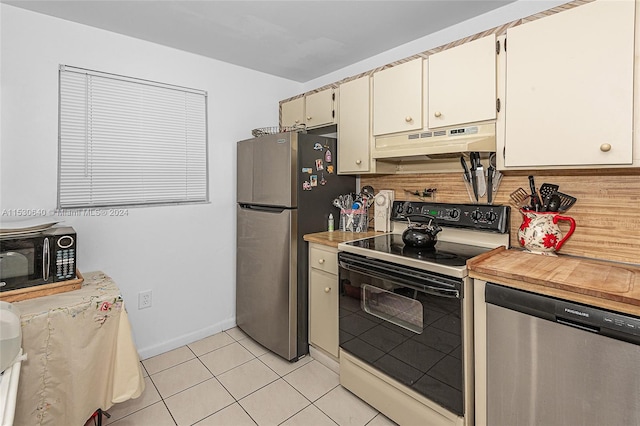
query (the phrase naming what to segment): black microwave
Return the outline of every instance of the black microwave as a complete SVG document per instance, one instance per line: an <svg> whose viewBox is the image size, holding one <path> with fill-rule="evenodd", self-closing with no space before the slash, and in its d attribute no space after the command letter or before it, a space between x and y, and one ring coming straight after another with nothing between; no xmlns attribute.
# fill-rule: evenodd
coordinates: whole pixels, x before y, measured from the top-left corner
<svg viewBox="0 0 640 426"><path fill-rule="evenodd" d="M0 235L0 292L70 280L76 278L77 249L77 239L75 230L71 227L55 226L38 232L15 235Z"/></svg>

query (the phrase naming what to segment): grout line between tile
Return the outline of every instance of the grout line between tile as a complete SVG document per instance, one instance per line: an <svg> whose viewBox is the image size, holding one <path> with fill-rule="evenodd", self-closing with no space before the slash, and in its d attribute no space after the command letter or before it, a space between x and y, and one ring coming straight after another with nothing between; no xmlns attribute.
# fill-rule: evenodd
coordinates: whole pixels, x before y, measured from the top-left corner
<svg viewBox="0 0 640 426"><path fill-rule="evenodd" d="M166 403L166 399L175 396L204 382L200 382L193 385L174 394L165 397L160 392L152 377L157 374L190 361L197 359L200 363L212 376L232 398L233 402L198 420L194 423L200 422L209 417L235 404L237 404L256 425L260 425L247 411L240 402L251 395L281 379L290 386L309 403L305 406L279 424L284 423L312 405L331 420L334 424L338 424L331 416L323 411L316 403L321 399L341 385L339 383L321 395L313 401L308 398L297 388L292 384L287 381L285 377L289 375L313 361L317 361L309 355L299 359L298 362L306 358L306 362L283 374L278 373L275 369L269 366L262 358L270 352L257 356L249 351L252 355L251 359L236 366L217 375L212 372L200 358L200 357L219 349L221 349L233 343L238 343L243 346L239 341L251 339L247 336L239 340L228 334L225 329L224 333L234 341L199 356L187 345L185 345L195 357L156 372L152 376L141 362L142 366L159 396L160 400L145 406L116 420L119 421L123 419L150 407L160 401L169 413L175 425L177 422ZM227 373L256 359L276 375L276 378L261 386L238 400L219 379L218 376ZM367 424L371 423L380 413L378 412Z"/></svg>

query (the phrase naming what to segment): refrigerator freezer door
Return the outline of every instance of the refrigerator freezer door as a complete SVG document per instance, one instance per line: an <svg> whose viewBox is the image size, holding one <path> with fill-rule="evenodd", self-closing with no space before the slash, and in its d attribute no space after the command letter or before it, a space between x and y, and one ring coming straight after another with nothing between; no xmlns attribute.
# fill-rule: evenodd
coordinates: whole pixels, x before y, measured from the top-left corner
<svg viewBox="0 0 640 426"><path fill-rule="evenodd" d="M237 226L236 315L237 325L246 333L259 343L288 360L297 359L297 264L296 260L297 244L296 234L297 210L264 208L253 206L237 205L238 221Z"/></svg>
<svg viewBox="0 0 640 426"><path fill-rule="evenodd" d="M297 207L296 187L297 167L297 133L280 133L238 142L238 202L268 206Z"/></svg>

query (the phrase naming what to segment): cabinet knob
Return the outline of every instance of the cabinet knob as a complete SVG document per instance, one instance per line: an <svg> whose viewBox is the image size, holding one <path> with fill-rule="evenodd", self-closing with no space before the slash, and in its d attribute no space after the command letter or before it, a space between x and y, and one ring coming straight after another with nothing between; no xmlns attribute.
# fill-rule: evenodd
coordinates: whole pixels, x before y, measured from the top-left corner
<svg viewBox="0 0 640 426"><path fill-rule="evenodd" d="M299 123L299 120L295 120L295 123Z"/></svg>
<svg viewBox="0 0 640 426"><path fill-rule="evenodd" d="M329 293L331 290L331 288L330 287L326 287L324 290L325 293Z"/></svg>
<svg viewBox="0 0 640 426"><path fill-rule="evenodd" d="M356 164L359 165L363 162L360 160L356 160Z"/></svg>
<svg viewBox="0 0 640 426"><path fill-rule="evenodd" d="M434 116L437 117L441 117L442 113L441 115L441 112L438 111L434 113Z"/></svg>
<svg viewBox="0 0 640 426"><path fill-rule="evenodd" d="M412 121L412 117L410 116L406 116L405 119L406 122L408 123Z"/></svg>
<svg viewBox="0 0 640 426"><path fill-rule="evenodd" d="M320 264L324 264L325 262L325 260L323 259L319 259L318 262Z"/></svg>
<svg viewBox="0 0 640 426"><path fill-rule="evenodd" d="M611 150L612 146L609 144L607 143L605 143L600 146L600 150L603 152L607 152Z"/></svg>
<svg viewBox="0 0 640 426"><path fill-rule="evenodd" d="M312 117L311 116L307 116L307 120L311 120Z"/></svg>

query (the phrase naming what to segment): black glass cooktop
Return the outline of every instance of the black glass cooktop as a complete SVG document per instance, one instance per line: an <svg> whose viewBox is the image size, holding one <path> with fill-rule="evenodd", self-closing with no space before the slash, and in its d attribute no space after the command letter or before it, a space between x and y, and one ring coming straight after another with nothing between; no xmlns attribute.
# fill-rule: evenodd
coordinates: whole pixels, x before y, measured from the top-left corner
<svg viewBox="0 0 640 426"><path fill-rule="evenodd" d="M467 260L490 250L487 248L438 240L434 248L418 248L406 246L403 241L401 235L397 234L386 234L365 239L348 242L347 245L389 254L438 264L446 266L465 266Z"/></svg>

